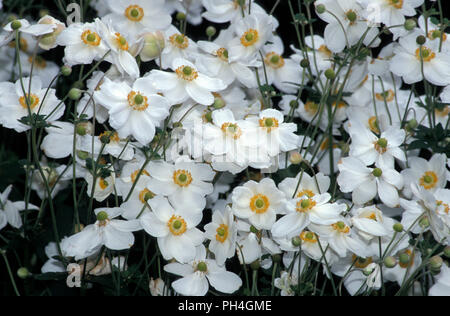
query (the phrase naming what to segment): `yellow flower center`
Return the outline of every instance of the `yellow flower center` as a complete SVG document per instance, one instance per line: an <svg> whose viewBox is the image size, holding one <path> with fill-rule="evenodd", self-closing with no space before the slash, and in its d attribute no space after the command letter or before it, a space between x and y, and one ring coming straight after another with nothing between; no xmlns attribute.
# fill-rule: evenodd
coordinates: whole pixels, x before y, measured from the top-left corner
<svg viewBox="0 0 450 316"><path fill-rule="evenodd" d="M358 17L357 13L353 10L350 10L346 12L346 17L347 19L350 23L350 25L353 25L357 19Z"/></svg>
<svg viewBox="0 0 450 316"><path fill-rule="evenodd" d="M436 29L434 30L430 30L428 33L428 38L432 40L436 39L440 39L442 35L443 42L447 40L447 35L446 33L442 33L440 30Z"/></svg>
<svg viewBox="0 0 450 316"><path fill-rule="evenodd" d="M39 104L40 100L38 96L34 94L26 94L26 96L23 96L19 98L19 102L22 107L26 109L28 108L27 101L28 98L28 103L30 107L31 111L32 110Z"/></svg>
<svg viewBox="0 0 450 316"><path fill-rule="evenodd" d="M444 212L448 215L450 211L450 207L449 204L445 203L442 202L444 201L437 200L436 203L438 207L443 206L444 208Z"/></svg>
<svg viewBox="0 0 450 316"><path fill-rule="evenodd" d="M300 239L305 242L313 243L317 243L318 239L317 240L317 235L315 233L308 231L303 231L300 235Z"/></svg>
<svg viewBox="0 0 450 316"><path fill-rule="evenodd" d="M431 171L428 171L423 174L423 175L419 180L420 185L424 187L424 188L428 190L434 188L436 185L438 181L438 177L435 172Z"/></svg>
<svg viewBox="0 0 450 316"><path fill-rule="evenodd" d="M380 138L377 142L374 142L374 144L375 150L381 154L384 154L387 150L388 141L384 138Z"/></svg>
<svg viewBox="0 0 450 316"><path fill-rule="evenodd" d="M198 72L193 68L189 66L180 66L180 67L176 69L176 73L180 79L182 79L188 81L192 81L198 78Z"/></svg>
<svg viewBox="0 0 450 316"><path fill-rule="evenodd" d="M313 191L306 189L303 190L299 192L298 191L297 198L300 198L304 196L305 195L309 197L307 198L311 198L315 196L315 193L314 195Z"/></svg>
<svg viewBox="0 0 450 316"><path fill-rule="evenodd" d="M129 106L133 108L133 110L139 111L143 111L147 109L149 105L147 96L142 95L140 92L132 91L128 94L128 100Z"/></svg>
<svg viewBox="0 0 450 316"><path fill-rule="evenodd" d="M373 261L372 257L365 258L359 257L353 254L352 257L352 262L356 262L354 264L355 267L360 269L364 269L373 262Z"/></svg>
<svg viewBox="0 0 450 316"><path fill-rule="evenodd" d="M395 93L393 90L389 89L390 90L383 92L385 93L376 93L375 96L377 100L382 101L391 102L393 101L395 97Z"/></svg>
<svg viewBox="0 0 450 316"><path fill-rule="evenodd" d="M387 0L388 4L398 9L401 9L403 6L403 0Z"/></svg>
<svg viewBox="0 0 450 316"><path fill-rule="evenodd" d="M140 170L139 169L135 171L131 174L131 180L133 184L136 180ZM150 174L145 170L143 170L141 174L142 175L150 176Z"/></svg>
<svg viewBox="0 0 450 316"><path fill-rule="evenodd" d="M321 45L318 49L319 52L327 56L327 57L331 57L332 56L332 52L330 51L326 45Z"/></svg>
<svg viewBox="0 0 450 316"><path fill-rule="evenodd" d="M115 33L115 38L116 44L119 49L124 51L128 51L129 47L128 40L127 42L126 38L119 33Z"/></svg>
<svg viewBox="0 0 450 316"><path fill-rule="evenodd" d="M105 190L109 185L109 184L104 178L100 178L99 181L99 187L102 189L100 190Z"/></svg>
<svg viewBox="0 0 450 316"><path fill-rule="evenodd" d="M309 113L309 114L313 116L314 115L317 113L319 105L316 103L312 101L309 101L305 103L304 106L305 111Z"/></svg>
<svg viewBox="0 0 450 316"><path fill-rule="evenodd" d="M419 60L423 59L424 62L429 62L436 57L436 55L430 48L423 46L421 48L417 48L415 54L417 59Z"/></svg>
<svg viewBox="0 0 450 316"><path fill-rule="evenodd" d="M227 62L228 62L229 55L228 54L228 50L225 48L220 48L220 49L216 51L216 53L217 57L221 59L222 61Z"/></svg>
<svg viewBox="0 0 450 316"><path fill-rule="evenodd" d="M176 236L179 236L185 233L187 229L187 225L185 221L181 216L177 216L173 215L170 219L167 224L171 233Z"/></svg>
<svg viewBox="0 0 450 316"><path fill-rule="evenodd" d="M100 139L102 139L104 137L109 137L111 143L112 142L116 143L120 142L120 139L117 132L106 131L102 133L97 137Z"/></svg>
<svg viewBox="0 0 450 316"><path fill-rule="evenodd" d="M331 225L333 229L341 233L348 234L350 231L350 227L345 224L344 222L340 221L336 223Z"/></svg>
<svg viewBox="0 0 450 316"><path fill-rule="evenodd" d="M266 132L269 133L273 130L278 128L279 127L279 123L277 119L273 118L263 118L259 120L260 127L264 128L268 131Z"/></svg>
<svg viewBox="0 0 450 316"><path fill-rule="evenodd" d="M285 64L284 58L278 54L274 53L276 52L270 52L272 53L268 53L265 58L265 64L268 65L273 68L276 69L282 68Z"/></svg>
<svg viewBox="0 0 450 316"><path fill-rule="evenodd" d="M316 206L316 202L310 198L306 199L302 199L296 203L296 211L300 213L306 213Z"/></svg>
<svg viewBox="0 0 450 316"><path fill-rule="evenodd" d="M239 139L242 134L242 131L238 125L234 123L224 123L221 127L222 130L226 135L231 137L235 139Z"/></svg>
<svg viewBox="0 0 450 316"><path fill-rule="evenodd" d="M95 32L89 31L91 30L87 30L83 32L81 36L82 41L87 45L92 46L99 46L101 42L101 39L99 35Z"/></svg>
<svg viewBox="0 0 450 316"><path fill-rule="evenodd" d="M217 232L216 236L216 240L220 242L220 243L224 243L227 239L228 238L229 230L228 226L224 224L222 224L217 228L216 232Z"/></svg>
<svg viewBox="0 0 450 316"><path fill-rule="evenodd" d="M155 195L155 194L146 188L140 192L139 195L139 200L144 204L150 199L151 199L156 196Z"/></svg>
<svg viewBox="0 0 450 316"><path fill-rule="evenodd" d="M340 101L338 104L335 100L332 104L333 107L336 107L336 105L338 109L341 109L346 107L346 103L344 101Z"/></svg>
<svg viewBox="0 0 450 316"><path fill-rule="evenodd" d="M262 214L266 212L269 208L270 204L268 197L262 194L257 194L252 197L250 201L250 207L252 211L258 214Z"/></svg>
<svg viewBox="0 0 450 316"><path fill-rule="evenodd" d="M37 57L33 59L33 58L31 55L28 59L28 62L31 64L35 63L34 64L34 66L41 69L45 69L47 65L47 63L45 59L40 56L35 56Z"/></svg>
<svg viewBox="0 0 450 316"><path fill-rule="evenodd" d="M259 34L257 30L253 29L250 29L247 31L242 35L240 40L242 45L246 47L252 46L253 45L258 42L259 38Z"/></svg>
<svg viewBox="0 0 450 316"><path fill-rule="evenodd" d="M21 37L19 41L19 49L25 52L28 50L28 43L25 39ZM8 44L10 48L15 48L16 44L16 42L14 41L12 41Z"/></svg>
<svg viewBox="0 0 450 316"><path fill-rule="evenodd" d="M173 35L169 37L169 40L172 45L177 47L180 49L186 49L189 45L189 39L185 36L181 34L173 34Z"/></svg>
<svg viewBox="0 0 450 316"><path fill-rule="evenodd" d="M126 9L124 13L125 15L130 21L137 22L141 21L144 17L144 9L137 5L131 5Z"/></svg>
<svg viewBox="0 0 450 316"><path fill-rule="evenodd" d="M366 217L367 218L375 221L379 221L378 220L377 216L375 212L373 212L369 213Z"/></svg>
<svg viewBox="0 0 450 316"><path fill-rule="evenodd" d="M376 116L373 116L369 118L368 123L369 127L371 131L377 134L381 133L380 132L378 124L378 121Z"/></svg>
<svg viewBox="0 0 450 316"><path fill-rule="evenodd" d="M446 106L441 109L435 109L435 111L436 115L440 117L447 118L447 117L450 113L450 106L446 105L448 106Z"/></svg>
<svg viewBox="0 0 450 316"><path fill-rule="evenodd" d="M191 173L186 170L176 170L173 174L173 182L181 187L186 187L190 185L193 179L192 178Z"/></svg>

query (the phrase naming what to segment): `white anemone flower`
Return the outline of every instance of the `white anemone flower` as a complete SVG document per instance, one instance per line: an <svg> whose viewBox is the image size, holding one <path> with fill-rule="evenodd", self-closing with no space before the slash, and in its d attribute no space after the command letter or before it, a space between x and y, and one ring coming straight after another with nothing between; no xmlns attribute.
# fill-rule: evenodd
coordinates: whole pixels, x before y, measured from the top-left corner
<svg viewBox="0 0 450 316"><path fill-rule="evenodd" d="M261 63L255 59L247 62L238 60L230 62L229 57L229 51L218 43L213 42L199 41L198 44L199 48L209 55L198 55L196 61L199 70L211 76L220 78L227 86L237 81L239 82L248 88L253 88L257 87L257 81L254 73L250 67L260 67Z"/></svg>
<svg viewBox="0 0 450 316"><path fill-rule="evenodd" d="M8 223L13 227L17 229L23 226L22 219L19 212L26 209L31 210L38 210L39 208L34 205L29 203L27 209L25 201L21 201L11 202L8 198L12 190L13 186L9 185L0 195L0 230L4 228Z"/></svg>
<svg viewBox="0 0 450 316"><path fill-rule="evenodd" d="M377 28L368 28L369 26L363 15L363 8L358 4L357 0L320 0L315 2L315 5L324 5L328 10L321 14L318 14L321 19L328 23L325 29L324 34L326 45L333 52L342 52L346 46L350 47L356 44L364 36L363 44L368 45L372 42L372 46L378 46L381 41L380 39L374 40L378 33Z"/></svg>
<svg viewBox="0 0 450 316"><path fill-rule="evenodd" d="M31 25L26 19L20 19L10 22L3 27L4 33L0 35L0 47L7 44L15 38L15 33L18 29L19 32L33 36L41 36L49 34L53 32L57 25L47 24L37 24ZM13 24L15 28L13 30Z"/></svg>
<svg viewBox="0 0 450 316"><path fill-rule="evenodd" d="M229 59L231 62L238 60L248 61L254 59L259 50L269 41L273 38L273 22L268 14L263 14L253 13L252 15L248 15L234 25L234 30L237 36L232 39L228 45Z"/></svg>
<svg viewBox="0 0 450 316"><path fill-rule="evenodd" d="M330 203L331 195L327 193L321 194L310 197L306 194L302 197L290 200L286 204L287 214L278 220L273 226L271 232L273 236L279 238L299 234L312 223L320 225L331 225L341 220L341 213L345 211L348 207L344 204Z"/></svg>
<svg viewBox="0 0 450 316"><path fill-rule="evenodd" d="M61 248L64 254L69 257L75 257L75 260L80 260L88 257L96 253L103 246L113 250L124 250L132 247L135 239L132 232L142 229L138 220L126 221L115 218L120 216L123 211L119 208L100 208L95 210L97 221L93 224L87 226L80 232L61 241Z"/></svg>
<svg viewBox="0 0 450 316"><path fill-rule="evenodd" d="M203 245L196 248L195 258L186 264L176 263L170 263L163 267L166 272L182 276L182 278L172 283L173 289L179 294L187 296L205 296L208 292L210 284L215 289L223 293L231 294L237 291L242 285L242 281L240 277L234 273L226 271L225 267L218 266L216 262L206 257L206 250Z"/></svg>
<svg viewBox="0 0 450 316"><path fill-rule="evenodd" d="M227 206L224 211L218 210L214 211L211 223L205 225L205 237L210 240L209 249L211 252L215 254L215 258L218 265L223 266L226 260L233 257L235 253L237 234L237 229L232 210Z"/></svg>
<svg viewBox="0 0 450 316"><path fill-rule="evenodd" d="M406 161L406 155L400 147L404 142L406 134L404 130L396 126L392 126L381 133L380 137L377 137L371 130L367 128L360 122L355 122L348 128L352 139L352 143L350 146L350 155L360 159L367 165L370 165L374 163L389 168L393 168L394 164L394 157L402 161Z"/></svg>
<svg viewBox="0 0 450 316"><path fill-rule="evenodd" d="M25 78L17 80L15 84L6 82L0 84L0 124L7 128L13 129L19 133L29 130L31 127L18 121L24 117L28 117L30 113L42 115L48 123L54 122L64 114L65 107L64 103L60 102L56 96L56 90L54 89L45 89L39 77L34 77L30 78ZM22 85L22 81L25 92L23 92ZM30 86L30 91L27 90Z"/></svg>
<svg viewBox="0 0 450 316"><path fill-rule="evenodd" d="M147 183L148 189L157 194L168 196L170 203L176 207L182 207L185 205L191 205L196 210L202 210L206 204L206 200L205 196L213 192L213 186L211 182L216 174L208 164L198 163L182 157L173 164L168 163L163 161L151 162L148 167L151 177Z"/></svg>
<svg viewBox="0 0 450 316"><path fill-rule="evenodd" d="M90 64L95 60L99 60L107 53L108 49L101 35L96 23L72 23L69 27L62 31L57 38L56 43L61 46L65 46L65 61L68 65L72 66L80 64Z"/></svg>
<svg viewBox="0 0 450 316"><path fill-rule="evenodd" d="M406 84L411 84L422 81L424 76L428 82L434 85L441 86L445 86L450 84L450 55L439 51L439 41L429 39L421 46L415 41L420 32L414 32L409 35L401 38L398 45L394 51L395 54L390 63L390 69L394 74L402 77Z"/></svg>
<svg viewBox="0 0 450 316"><path fill-rule="evenodd" d="M285 201L285 197L283 193L277 189L274 181L269 178L265 178L258 183L252 180L247 182L242 186L237 187L233 190L232 197L233 204L232 208L234 213L237 217L249 220L252 225L259 229L271 229L276 220L276 216L282 209Z"/></svg>
<svg viewBox="0 0 450 316"><path fill-rule="evenodd" d="M338 166L340 173L337 178L338 183L342 191L346 193L352 192L352 198L354 203L361 205L375 198L377 193L383 203L390 207L397 207L399 204L399 197L398 190L402 189L404 184L402 175L392 168L387 168L383 166L378 166L375 168L369 168L360 160L354 157L348 157L342 159Z"/></svg>
<svg viewBox="0 0 450 316"><path fill-rule="evenodd" d="M401 171L406 183L410 184L414 182L430 192L434 192L440 188L444 188L447 182L446 158L446 154L434 154L429 161L419 157L412 157L408 160L410 168ZM404 187L403 193L408 197L412 196L410 185Z"/></svg>
<svg viewBox="0 0 450 316"><path fill-rule="evenodd" d="M161 57L155 59L156 63L161 66L162 69L166 69L172 67L174 60L181 58L193 62L198 54L198 48L196 43L191 39L184 34L182 34L175 26L171 26L164 32L165 40L165 46L161 53Z"/></svg>
<svg viewBox="0 0 450 316"><path fill-rule="evenodd" d="M126 82L114 82L105 78L105 82L102 85L100 90L95 92L94 96L95 100L109 110L109 120L112 127L116 129L120 138L125 138L131 135L139 141L142 145L146 145L151 142L154 137L156 129L160 124L169 114L170 103L165 98L157 94L153 87L149 78L141 78L135 81L131 88Z"/></svg>
<svg viewBox="0 0 450 316"><path fill-rule="evenodd" d="M165 7L165 0L154 0L150 1L146 0L107 0L106 5L113 12L103 18L106 19L111 19L118 31L131 38L135 38L143 32L143 30L150 31L165 30L170 26L172 19Z"/></svg>
<svg viewBox="0 0 450 316"><path fill-rule="evenodd" d="M217 92L226 89L226 86L221 79L211 78L201 73L199 73L196 66L187 60L178 58L173 61L172 68L176 73L172 73L156 70L152 70L149 76L153 82L155 88L163 92L166 97L174 104L186 101L190 98L203 105L210 105L214 103L214 97L213 92Z"/></svg>
<svg viewBox="0 0 450 316"><path fill-rule="evenodd" d="M436 281L436 283L430 288L429 293L430 296L450 296L450 268L443 264L441 268L441 272L436 276L435 275Z"/></svg>
<svg viewBox="0 0 450 316"><path fill-rule="evenodd" d="M107 20L105 24L100 19L96 19L95 22L97 28L108 49L109 54L105 56L105 60L113 64L122 75L127 75L132 78L139 78L140 74L140 70L135 58L132 54L132 50L137 43L130 42L130 40L120 33L115 31L114 26L114 22L111 20Z"/></svg>
<svg viewBox="0 0 450 316"><path fill-rule="evenodd" d="M382 211L373 205L366 207L357 209L354 213L353 217L351 218L351 222L355 228L357 228L360 236L367 241L371 240L376 237L380 237L391 236L393 233L393 226L396 222L394 220L388 217L383 215Z"/></svg>
<svg viewBox="0 0 450 316"><path fill-rule="evenodd" d="M203 233L196 227L202 219L202 212L193 212L190 205L185 205L181 208L174 209L169 203L167 199L157 195L152 202L152 212L145 213L140 218L141 225L148 234L157 238L158 245L162 255L166 261L175 258L178 262L187 263L193 261L195 258L197 246L201 245L204 239Z"/></svg>

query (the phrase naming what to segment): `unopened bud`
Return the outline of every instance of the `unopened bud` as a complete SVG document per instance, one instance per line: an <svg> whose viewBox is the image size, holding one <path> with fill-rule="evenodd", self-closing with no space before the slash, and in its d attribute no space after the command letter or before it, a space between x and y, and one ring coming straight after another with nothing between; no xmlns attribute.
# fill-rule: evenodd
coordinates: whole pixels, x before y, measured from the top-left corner
<svg viewBox="0 0 450 316"><path fill-rule="evenodd" d="M214 26L210 26L208 27L207 27L206 31L206 35L209 37L213 37L217 32L216 28Z"/></svg>
<svg viewBox="0 0 450 316"><path fill-rule="evenodd" d="M426 38L422 35L418 36L416 39L416 43L419 45L424 45L426 42Z"/></svg>
<svg viewBox="0 0 450 316"><path fill-rule="evenodd" d="M19 20L15 20L11 23L11 27L13 30L17 30L21 28L22 26L21 22Z"/></svg>
<svg viewBox="0 0 450 316"><path fill-rule="evenodd" d="M389 256L384 259L384 265L388 268L394 268L397 264L397 260L393 257L391 256Z"/></svg>
<svg viewBox="0 0 450 316"><path fill-rule="evenodd" d="M289 159L292 164L296 165L300 164L303 160L303 158L301 154L297 152L293 152L289 154Z"/></svg>
<svg viewBox="0 0 450 316"><path fill-rule="evenodd" d="M299 247L300 246L302 242L300 237L298 236L295 237L291 239L293 240L291 241L293 246L295 247Z"/></svg>
<svg viewBox="0 0 450 316"><path fill-rule="evenodd" d="M413 30L416 26L417 25L415 21L412 19L407 19L404 24L404 28L408 31L409 31Z"/></svg>
<svg viewBox="0 0 450 316"><path fill-rule="evenodd" d="M72 73L72 68L69 66L65 65L61 67L61 74L66 77L71 75Z"/></svg>
<svg viewBox="0 0 450 316"><path fill-rule="evenodd" d="M333 69L330 68L326 70L325 73L325 77L330 80L334 80L336 76L336 75Z"/></svg>
<svg viewBox="0 0 450 316"><path fill-rule="evenodd" d="M26 279L27 278L31 275L29 271L26 267L22 267L18 269L17 272L18 277L22 279Z"/></svg>
<svg viewBox="0 0 450 316"><path fill-rule="evenodd" d="M443 259L439 256L434 256L429 259L429 265L430 269L436 272L439 272L443 264Z"/></svg>
<svg viewBox="0 0 450 316"><path fill-rule="evenodd" d="M250 264L251 269L257 271L255 270L259 270L259 269L261 265L260 266L260 261L258 260L255 261Z"/></svg>
<svg viewBox="0 0 450 316"><path fill-rule="evenodd" d="M303 68L308 68L310 65L310 63L308 59L302 59L300 63L300 66Z"/></svg>
<svg viewBox="0 0 450 316"><path fill-rule="evenodd" d="M145 33L142 37L144 40L144 44L140 54L140 57L143 62L146 62L154 59L160 56L161 53L165 46L165 41L163 33L159 31L153 32Z"/></svg>
<svg viewBox="0 0 450 316"><path fill-rule="evenodd" d="M401 223L397 223L393 225L393 228L395 232L400 233L402 232L404 228L402 224Z"/></svg>
<svg viewBox="0 0 450 316"><path fill-rule="evenodd" d="M326 10L326 9L325 5L321 4L320 4L316 6L316 10L318 14L323 14Z"/></svg>
<svg viewBox="0 0 450 316"><path fill-rule="evenodd" d="M76 127L76 133L81 136L84 136L88 134L92 134L93 130L93 128L92 123L88 122L80 122L82 123L78 123Z"/></svg>
<svg viewBox="0 0 450 316"><path fill-rule="evenodd" d="M182 12L178 12L176 15L176 19L179 21L184 21L186 18L186 14Z"/></svg>

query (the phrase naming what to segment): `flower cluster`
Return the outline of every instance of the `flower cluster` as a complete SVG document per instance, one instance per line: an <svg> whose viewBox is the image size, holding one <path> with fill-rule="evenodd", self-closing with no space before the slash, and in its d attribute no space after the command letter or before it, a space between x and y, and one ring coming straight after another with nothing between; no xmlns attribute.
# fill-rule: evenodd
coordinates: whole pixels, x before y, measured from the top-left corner
<svg viewBox="0 0 450 316"><path fill-rule="evenodd" d="M73 263L81 265L83 288L93 277L112 274L112 279L132 280L135 273L150 274L156 266L159 278L148 283L152 295L178 294L203 296L212 291L229 294L318 294L312 285L318 278L329 283L333 295L342 294L342 285L351 296L385 291L390 283L398 294L450 295L448 265L450 238L450 149L450 43L446 31L450 24L443 16L440 1L408 0L307 0L298 8L289 1L267 8L251 0L96 0L87 9L97 15L92 21L65 23L46 13L39 19L6 16L0 40L0 126L26 136L29 151L25 166L25 193L21 202L10 202L11 184L0 196L0 229L32 236L48 216L53 236L45 250L49 258L40 272L72 273ZM293 23L287 23L294 37L286 39L276 12L284 6ZM189 33L190 25L200 26L213 24L222 28L208 27L205 35L196 40ZM62 229L57 214L70 211L69 225ZM323 37L314 33L313 24L320 22L325 26ZM52 52L60 52L63 58L52 58ZM258 274L269 282L258 282Z"/></svg>

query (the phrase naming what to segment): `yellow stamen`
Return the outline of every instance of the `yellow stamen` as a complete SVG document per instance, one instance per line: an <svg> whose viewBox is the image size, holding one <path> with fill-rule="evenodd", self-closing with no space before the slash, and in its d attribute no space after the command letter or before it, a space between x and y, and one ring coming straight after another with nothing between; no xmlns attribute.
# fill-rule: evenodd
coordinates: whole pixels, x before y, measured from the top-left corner
<svg viewBox="0 0 450 316"><path fill-rule="evenodd" d="M124 15L130 20L134 22L138 22L142 20L144 17L144 9L137 5L131 5L125 10Z"/></svg>
<svg viewBox="0 0 450 316"><path fill-rule="evenodd" d="M250 201L250 205L249 205L252 211L258 214L262 214L266 212L269 208L270 204L268 197L262 194L257 194L252 197Z"/></svg>
<svg viewBox="0 0 450 316"><path fill-rule="evenodd" d="M190 185L193 180L192 177L191 173L186 170L176 170L173 174L173 182L181 187L186 187Z"/></svg>

